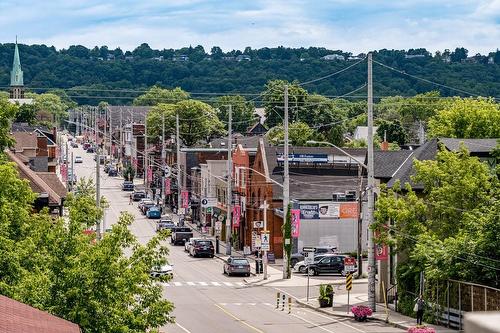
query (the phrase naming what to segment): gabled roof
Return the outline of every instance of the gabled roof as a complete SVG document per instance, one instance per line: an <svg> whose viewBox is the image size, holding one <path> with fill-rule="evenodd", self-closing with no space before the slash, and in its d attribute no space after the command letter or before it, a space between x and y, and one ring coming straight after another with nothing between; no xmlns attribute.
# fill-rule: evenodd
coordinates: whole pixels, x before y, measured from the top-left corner
<svg viewBox="0 0 500 333"><path fill-rule="evenodd" d="M439 138L439 142L444 144L447 149L451 151L458 151L461 144L463 143L470 153L489 153L497 147L497 143L500 139L468 139L446 138Z"/></svg>
<svg viewBox="0 0 500 333"><path fill-rule="evenodd" d="M409 150L389 151L377 150L374 153L374 178L384 178L389 179L393 177L399 168L415 151ZM365 159L365 165L367 162Z"/></svg>
<svg viewBox="0 0 500 333"><path fill-rule="evenodd" d="M14 147L16 152L20 152L24 150L25 149L36 149L38 145L37 142L37 133L33 132L14 132L10 135L15 139L15 143Z"/></svg>
<svg viewBox="0 0 500 333"><path fill-rule="evenodd" d="M11 333L80 333L80 329L78 325L53 315L7 297L0 294L0 332Z"/></svg>
<svg viewBox="0 0 500 333"><path fill-rule="evenodd" d="M60 195L35 172L22 162L16 154L8 150L5 151L5 152L9 159L15 163L19 171L19 175L21 178L29 180L30 186L34 192L41 194L46 193L49 198L49 204L54 205L62 205L62 199ZM54 180L50 177L45 177L47 181L51 182ZM61 189L57 185L56 189L57 188Z"/></svg>
<svg viewBox="0 0 500 333"><path fill-rule="evenodd" d="M252 133L259 134L266 133L268 130L260 121L258 122L257 122L247 130L247 134L254 134Z"/></svg>

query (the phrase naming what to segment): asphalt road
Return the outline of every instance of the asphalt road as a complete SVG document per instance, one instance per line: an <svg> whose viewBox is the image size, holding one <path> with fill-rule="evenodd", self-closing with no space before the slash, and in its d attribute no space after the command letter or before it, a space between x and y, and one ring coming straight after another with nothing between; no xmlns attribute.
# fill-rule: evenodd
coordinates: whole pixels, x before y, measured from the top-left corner
<svg viewBox="0 0 500 333"><path fill-rule="evenodd" d="M222 260L215 258L192 258L185 253L183 246L170 246L169 262L174 266L174 278L168 284L164 284L164 296L175 304L174 316L177 322L161 328L161 332L196 333L194 332L218 333L243 332L296 333L309 332L313 333L326 332L339 333L402 332L402 330L386 326L379 322L359 323L351 319L336 319L306 308L297 307L293 302L292 311L276 309L276 287L246 285L242 277L228 277L222 274L223 268ZM116 222L121 211L130 211L137 219L131 226L131 230L143 244L155 234L154 222L146 219L137 209L137 203L129 205L129 192L121 192L120 185L123 180L117 177L110 177L101 170L101 194L111 203L105 214L105 229ZM95 178L95 163L92 154L88 154L80 148L70 148L74 155L83 157L83 163L75 165L77 177ZM304 288L291 286L281 289L295 296L304 296Z"/></svg>

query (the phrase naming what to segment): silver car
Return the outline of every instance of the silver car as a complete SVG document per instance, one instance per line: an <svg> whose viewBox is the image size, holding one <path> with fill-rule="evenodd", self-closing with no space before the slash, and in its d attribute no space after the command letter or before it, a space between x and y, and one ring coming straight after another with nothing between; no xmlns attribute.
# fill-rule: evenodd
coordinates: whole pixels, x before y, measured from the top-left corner
<svg viewBox="0 0 500 333"><path fill-rule="evenodd" d="M185 252L186 252L190 253L191 247L192 247L195 240L202 239L200 238L190 238L189 240L185 242L184 247L185 245Z"/></svg>
<svg viewBox="0 0 500 333"><path fill-rule="evenodd" d="M156 278L160 277L165 276L173 277L173 266L168 264L164 264L166 265L156 266L154 266L151 270L150 275L152 278Z"/></svg>

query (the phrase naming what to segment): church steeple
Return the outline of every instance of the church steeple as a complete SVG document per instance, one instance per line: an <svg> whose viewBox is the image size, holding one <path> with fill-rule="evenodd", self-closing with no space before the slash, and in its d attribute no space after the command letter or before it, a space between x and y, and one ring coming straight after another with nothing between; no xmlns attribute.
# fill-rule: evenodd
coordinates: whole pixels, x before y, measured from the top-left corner
<svg viewBox="0 0 500 333"><path fill-rule="evenodd" d="M13 63L11 72L10 93L10 97L14 99L20 99L24 98L24 91L23 72L21 68L20 58L19 53L17 42L17 36L15 46Z"/></svg>

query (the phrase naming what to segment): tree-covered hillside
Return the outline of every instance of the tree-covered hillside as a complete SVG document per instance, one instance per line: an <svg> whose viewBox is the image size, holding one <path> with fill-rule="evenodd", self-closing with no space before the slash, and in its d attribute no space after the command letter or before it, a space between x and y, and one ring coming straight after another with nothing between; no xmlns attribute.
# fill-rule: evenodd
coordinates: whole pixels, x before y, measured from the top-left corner
<svg viewBox="0 0 500 333"><path fill-rule="evenodd" d="M129 103L141 93L108 91L119 89L143 89L155 84L167 87L178 87L194 93L257 93L262 91L267 81L273 79L297 80L303 82L335 72L357 62L356 58L349 60L350 53L319 48L301 48L295 49L280 47L254 50L247 48L243 51L233 51L225 53L217 46L206 52L201 46L178 49L153 50L145 43L133 50L124 53L121 49L109 50L106 46L89 49L82 46L74 46L60 50L42 45L19 45L25 84L37 92L37 88L77 88L67 94L71 97L83 96L74 100L78 102L96 104L103 99L113 103ZM478 55L467 58L467 50L459 49L431 54L424 49L409 50L382 50L374 52L374 60L405 72L414 75L473 93L488 96L500 96L500 50L485 56ZM374 92L376 96L398 95L409 96L436 89L437 87L390 70L374 63ZM366 63L363 62L338 75L307 85L308 91L330 96L342 95L362 86L366 81ZM0 44L0 86L6 89L9 83L14 44ZM324 55L336 54L344 56L346 60L323 60ZM441 96L458 95L457 91L441 88Z"/></svg>

